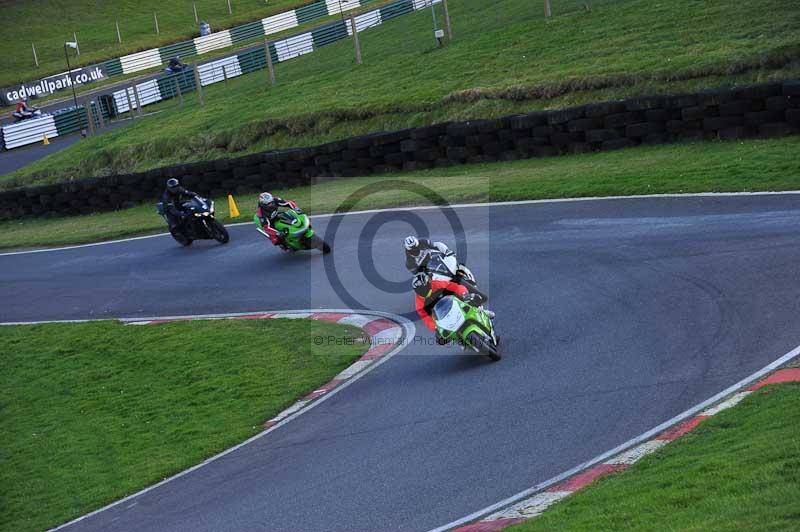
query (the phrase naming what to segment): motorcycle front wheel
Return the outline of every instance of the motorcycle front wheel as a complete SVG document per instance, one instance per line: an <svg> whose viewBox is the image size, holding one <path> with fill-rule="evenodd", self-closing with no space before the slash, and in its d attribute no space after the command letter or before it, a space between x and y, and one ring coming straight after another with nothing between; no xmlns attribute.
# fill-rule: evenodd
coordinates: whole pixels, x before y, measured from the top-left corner
<svg viewBox="0 0 800 532"><path fill-rule="evenodd" d="M499 361L502 357L497 348L490 340L481 336L477 333L474 332L469 335L469 343L473 346L481 353L488 356L493 361Z"/></svg>
<svg viewBox="0 0 800 532"><path fill-rule="evenodd" d="M321 238L315 234L309 239L309 246L312 248L317 249L323 252L324 255L330 252L332 248Z"/></svg>
<svg viewBox="0 0 800 532"><path fill-rule="evenodd" d="M226 244L229 240L229 234L226 228L221 223L216 220L213 220L208 223L208 227L210 231L212 238L219 242L221 244Z"/></svg>

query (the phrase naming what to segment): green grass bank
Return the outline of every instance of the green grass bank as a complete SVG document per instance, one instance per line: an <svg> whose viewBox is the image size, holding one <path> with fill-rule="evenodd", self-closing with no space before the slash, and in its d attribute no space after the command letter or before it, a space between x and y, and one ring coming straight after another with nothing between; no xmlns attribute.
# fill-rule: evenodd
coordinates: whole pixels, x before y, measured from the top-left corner
<svg viewBox="0 0 800 532"><path fill-rule="evenodd" d="M115 322L6 326L0 327L3 370L0 374L0 409L3 413L3 440L0 453L0 483L3 487L0 508L0 529L9 531L40 530L68 521L178 472L261 431L263 422L328 380L366 351L365 342L315 347L311 339L316 335L362 338L359 328L317 321L285 319L254 321L215 320L128 327Z"/></svg>
<svg viewBox="0 0 800 532"><path fill-rule="evenodd" d="M547 510L542 516L512 528L508 532L579 531L594 532L600 530L631 531L671 530L694 531L791 531L800 528L798 497L800 490L800 384L793 383L769 386L745 399L742 403L705 421L690 433L640 461L624 472L605 477Z"/></svg>

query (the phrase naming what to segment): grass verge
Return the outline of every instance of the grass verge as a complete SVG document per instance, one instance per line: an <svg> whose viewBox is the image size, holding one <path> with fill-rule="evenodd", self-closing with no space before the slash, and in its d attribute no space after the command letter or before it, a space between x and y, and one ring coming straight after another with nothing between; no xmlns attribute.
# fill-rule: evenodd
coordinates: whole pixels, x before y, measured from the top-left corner
<svg viewBox="0 0 800 532"><path fill-rule="evenodd" d="M717 414L680 439L621 473L602 478L596 483L556 505L539 517L510 529L515 532L625 530L681 530L714 531L747 530L772 531L797 530L800 526L798 495L800 491L800 384L781 384L767 387L749 397L734 408Z"/></svg>
<svg viewBox="0 0 800 532"><path fill-rule="evenodd" d="M263 71L205 88L205 107L188 97L182 111L171 110L80 143L0 179L4 187L34 182L142 170L163 165L290 146L300 146L362 133L467 118L487 117L604 98L794 77L800 74L800 40L795 29L800 25L800 10L794 8L794 0L764 0L757 5L731 0L708 2L677 0L655 4L648 0L595 0L592 12L572 11L546 22L527 0L505 0L488 4L485 0L458 0L450 8L456 38L444 48L436 49L430 34L431 15L425 10L387 21L360 35L364 65L354 66L352 41L345 40L275 66L278 84L270 88Z"/></svg>
<svg viewBox="0 0 800 532"><path fill-rule="evenodd" d="M3 371L0 377L0 409L3 413L3 441L0 456L0 483L3 487L0 508L0 530L42 530L76 517L180 471L262 430L261 423L339 372L367 349L363 342L316 348L310 340L315 335L361 338L361 330L349 326L306 320L223 321L215 320L132 327L113 322L0 327Z"/></svg>
<svg viewBox="0 0 800 532"><path fill-rule="evenodd" d="M403 174L393 174L321 182L312 186L272 191L282 196L297 200L306 211L313 214L333 212L355 191L367 185L394 180L400 180L423 184L433 189L450 203L469 201L501 201L576 197L668 193L800 190L800 163L796 155L800 149L800 136L780 139L664 145L580 155L462 166ZM0 248L26 248L91 242L135 235L163 232L166 226L150 204L121 211L65 218L16 220L0 223ZM388 188L359 202L354 208L363 209L426 204L425 200L413 194ZM236 197L243 216L234 220L225 217L225 198L217 198L218 212L223 222L247 221L254 210L256 195Z"/></svg>

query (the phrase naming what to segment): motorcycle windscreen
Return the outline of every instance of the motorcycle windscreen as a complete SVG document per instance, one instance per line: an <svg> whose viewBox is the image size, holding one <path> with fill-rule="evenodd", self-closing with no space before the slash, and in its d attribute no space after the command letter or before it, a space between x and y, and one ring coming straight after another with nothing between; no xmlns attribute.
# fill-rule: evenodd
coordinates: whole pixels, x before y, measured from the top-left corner
<svg viewBox="0 0 800 532"><path fill-rule="evenodd" d="M433 311L436 318L436 322L439 327L448 331L456 331L465 323L465 318L459 305L455 303L453 296L448 296L439 300L434 307Z"/></svg>
<svg viewBox="0 0 800 532"><path fill-rule="evenodd" d="M432 274L439 274L451 277L455 274L457 267L457 259L451 255L446 257L439 253L432 253L425 265L425 269Z"/></svg>
<svg viewBox="0 0 800 532"><path fill-rule="evenodd" d="M292 209L286 211L279 214L280 217L283 222L290 226L289 233L293 236L298 237L304 234L308 229L311 224L311 220L309 220L308 216L302 216Z"/></svg>

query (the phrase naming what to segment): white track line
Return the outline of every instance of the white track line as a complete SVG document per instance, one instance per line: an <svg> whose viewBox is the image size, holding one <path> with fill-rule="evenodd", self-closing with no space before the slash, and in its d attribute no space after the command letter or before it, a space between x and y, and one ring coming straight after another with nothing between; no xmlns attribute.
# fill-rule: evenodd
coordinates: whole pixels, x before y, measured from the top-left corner
<svg viewBox="0 0 800 532"><path fill-rule="evenodd" d="M554 485L592 466L606 461L610 458L650 439L667 429L691 417L750 384L798 356L800 352L800 345L778 359L761 369L708 399L688 409L667 421L624 443L543 482L457 520L431 530L430 532L443 532L472 522L529 497Z"/></svg>
<svg viewBox="0 0 800 532"><path fill-rule="evenodd" d="M56 531L72 525L147 493L167 483L182 477L235 451L267 435L328 400L383 364L399 352L408 344L404 341L399 341L393 349L370 364L360 373L343 382L324 395L314 399L307 405L268 428L246 440L207 459L200 463L139 491L61 525L49 530ZM368 315L389 319L398 324L403 331L405 338L412 338L415 333L415 327L413 323L403 317L384 312L370 311L358 311L338 309L316 309L312 310L298 310L297 313L352 313ZM257 311L246 313L194 315L163 317L137 318L123 318L118 321L140 321L190 319L207 319L233 317L254 314L272 314L268 311ZM50 323L72 323L75 321L55 321ZM82 320L85 321L108 321L106 320Z"/></svg>
<svg viewBox="0 0 800 532"><path fill-rule="evenodd" d="M523 200L503 202L470 203L439 206L397 207L356 211L341 213L331 213L315 215L311 218L317 219L338 216L372 214L382 212L437 210L444 208L450 208L454 209L522 205L560 203L642 199L685 198L710 197L734 197L745 196L749 197L791 195L800 195L800 191L770 191L766 192L740 192L716 193L664 194L569 198L555 199ZM0 257L7 256L61 251L112 244L168 236L170 233L161 233L152 235L140 236L100 242L52 248L47 248L0 253ZM249 221L227 224L227 228L253 224Z"/></svg>

